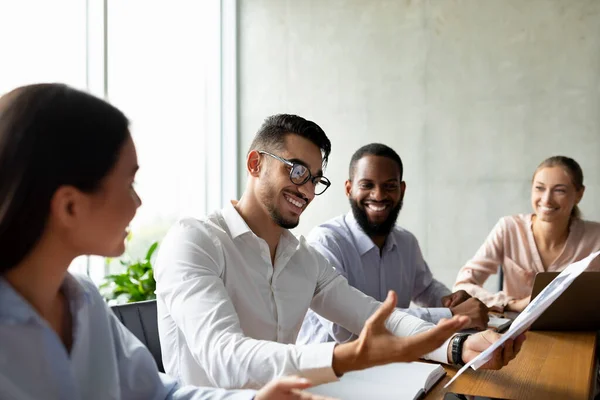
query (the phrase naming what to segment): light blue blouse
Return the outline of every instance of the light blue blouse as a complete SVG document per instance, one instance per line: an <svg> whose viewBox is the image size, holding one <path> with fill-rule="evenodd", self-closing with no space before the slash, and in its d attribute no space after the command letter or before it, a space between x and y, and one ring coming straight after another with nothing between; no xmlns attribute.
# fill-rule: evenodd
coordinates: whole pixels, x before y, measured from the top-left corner
<svg viewBox="0 0 600 400"><path fill-rule="evenodd" d="M37 399L91 400L124 399L192 399L198 400L235 399L252 399L255 391L227 391L220 389L187 387L181 389L174 380L166 375L159 373L151 354L141 342L120 323L110 310L91 281L84 277L75 276L67 273L63 285L63 290L68 300L73 320L73 345L69 353L56 333L49 325L33 308L6 280L0 277L0 399L22 400Z"/></svg>

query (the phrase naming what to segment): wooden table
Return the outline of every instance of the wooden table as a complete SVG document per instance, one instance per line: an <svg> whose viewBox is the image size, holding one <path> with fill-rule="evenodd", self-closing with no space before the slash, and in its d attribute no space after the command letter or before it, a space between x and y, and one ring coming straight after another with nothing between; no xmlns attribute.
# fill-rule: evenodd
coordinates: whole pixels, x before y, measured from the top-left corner
<svg viewBox="0 0 600 400"><path fill-rule="evenodd" d="M591 399L595 382L596 366L595 350L597 337L595 332L527 332L527 338L519 355L510 364L499 371L467 370L447 389L442 388L458 370L453 367L445 366L447 374L424 399L442 399L447 390L464 394L494 397L505 399Z"/></svg>

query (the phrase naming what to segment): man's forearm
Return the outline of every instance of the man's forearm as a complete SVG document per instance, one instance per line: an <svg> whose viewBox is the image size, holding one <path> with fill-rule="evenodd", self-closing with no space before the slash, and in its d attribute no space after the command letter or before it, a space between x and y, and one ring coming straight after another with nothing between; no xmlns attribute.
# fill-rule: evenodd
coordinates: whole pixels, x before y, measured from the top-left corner
<svg viewBox="0 0 600 400"><path fill-rule="evenodd" d="M361 369L356 366L357 353L356 348L356 341L348 343L338 344L334 347L332 364L332 368L335 374L339 377L348 372L354 370Z"/></svg>

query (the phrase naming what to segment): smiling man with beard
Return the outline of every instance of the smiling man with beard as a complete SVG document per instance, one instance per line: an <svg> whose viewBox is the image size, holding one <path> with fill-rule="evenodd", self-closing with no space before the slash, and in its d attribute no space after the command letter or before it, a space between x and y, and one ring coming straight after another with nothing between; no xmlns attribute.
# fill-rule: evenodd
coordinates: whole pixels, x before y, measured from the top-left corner
<svg viewBox="0 0 600 400"><path fill-rule="evenodd" d="M294 374L308 378L315 384L335 380L344 373L386 363L411 361L422 357L440 362L467 363L501 337L489 331L466 336L452 336L469 322L469 317L457 316L434 325L394 308L397 296L391 291L382 304L349 285L322 255L287 230L297 225L301 214L311 202L330 185L323 173L331 148L329 140L319 125L298 116L283 114L267 118L255 137L246 156L247 184L242 197L204 218L184 218L174 225L161 244L155 266L158 324L165 371L183 383L226 388L256 388L277 377ZM320 343L303 346L294 345L304 317L309 307L360 336L352 343ZM524 336L497 350L484 368L500 369L519 353Z"/></svg>
<svg viewBox="0 0 600 400"><path fill-rule="evenodd" d="M435 279L423 257L417 239L409 232L395 224L402 206L407 184L402 180L403 170L402 161L396 152L386 145L375 143L360 147L352 156L349 169L349 178L344 185L351 208L351 212L333 219L313 229L307 237L308 242L331 262L335 269L346 278L351 286L380 301L385 299L389 290L394 290L398 294L396 306L408 313L435 324L442 318L449 318L453 315L468 315L471 320L469 327L484 330L488 321L488 310L485 305L462 290L453 293L444 285ZM355 335L310 310L308 311L296 344L316 343L332 341L345 342L355 339ZM408 309L411 301L422 307Z"/></svg>

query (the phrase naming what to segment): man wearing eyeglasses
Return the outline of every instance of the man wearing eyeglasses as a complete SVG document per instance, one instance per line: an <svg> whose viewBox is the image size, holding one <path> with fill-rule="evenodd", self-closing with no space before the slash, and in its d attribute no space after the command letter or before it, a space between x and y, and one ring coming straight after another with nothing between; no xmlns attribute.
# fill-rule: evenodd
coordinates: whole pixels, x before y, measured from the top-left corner
<svg viewBox="0 0 600 400"><path fill-rule="evenodd" d="M227 388L256 388L279 376L294 374L304 376L316 384L335 380L344 373L386 363L416 360L421 357L441 362L467 363L499 337L491 332L466 336L451 336L468 323L468 318L457 316L434 325L395 309L396 295L392 291L382 304L348 285L347 281L332 268L331 264L301 237L297 238L287 230L297 226L301 214L317 195L323 193L331 183L322 175L331 149L330 141L319 126L298 116L283 114L267 118L255 137L246 158L248 181L241 199L202 219L183 219L173 226L161 244L155 268L159 329L164 365L167 373L186 384ZM299 346L294 344L308 307L359 336L355 342L341 344L331 342ZM522 337L497 350L485 367L497 369L508 363L519 352Z"/></svg>

